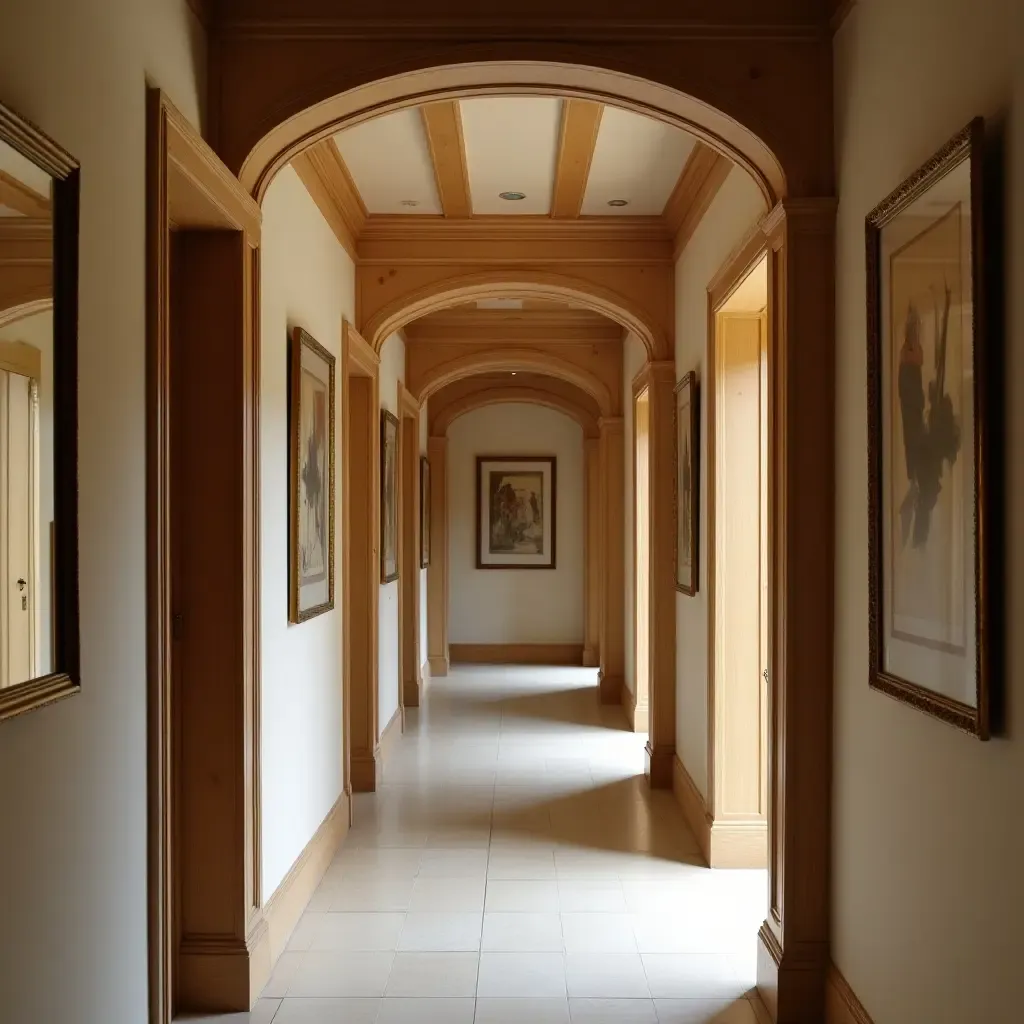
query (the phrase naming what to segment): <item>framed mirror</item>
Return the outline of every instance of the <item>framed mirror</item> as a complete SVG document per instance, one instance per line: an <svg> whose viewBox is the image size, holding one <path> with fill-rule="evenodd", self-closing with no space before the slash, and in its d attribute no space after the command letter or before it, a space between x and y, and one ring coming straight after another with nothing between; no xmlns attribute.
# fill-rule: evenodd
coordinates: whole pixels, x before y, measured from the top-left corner
<svg viewBox="0 0 1024 1024"><path fill-rule="evenodd" d="M0 103L0 721L78 693L80 687L79 642L77 492L77 318L79 168L76 161L36 127Z"/></svg>

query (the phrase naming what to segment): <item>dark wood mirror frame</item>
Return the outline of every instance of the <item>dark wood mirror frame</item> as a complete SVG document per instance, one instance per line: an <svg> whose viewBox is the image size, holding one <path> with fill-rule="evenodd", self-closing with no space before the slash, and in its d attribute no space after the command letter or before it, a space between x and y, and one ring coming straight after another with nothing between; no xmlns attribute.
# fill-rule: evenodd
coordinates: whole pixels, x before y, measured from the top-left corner
<svg viewBox="0 0 1024 1024"><path fill-rule="evenodd" d="M79 177L79 163L34 125L0 103L0 139L50 175L53 180L52 211L52 288L54 367L53 396L55 413L53 427L54 465L53 594L53 672L0 690L0 721L50 704L80 691L78 540L77 380Z"/></svg>

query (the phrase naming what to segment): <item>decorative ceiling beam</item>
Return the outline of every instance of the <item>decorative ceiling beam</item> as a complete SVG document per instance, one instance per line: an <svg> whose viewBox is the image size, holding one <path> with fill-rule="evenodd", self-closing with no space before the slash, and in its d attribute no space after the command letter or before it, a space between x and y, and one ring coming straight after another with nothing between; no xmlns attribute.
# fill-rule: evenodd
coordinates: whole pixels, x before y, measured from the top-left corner
<svg viewBox="0 0 1024 1024"><path fill-rule="evenodd" d="M664 208L663 217L668 228L675 240L675 253L681 252L693 234L732 169L732 165L729 160L702 142L697 141Z"/></svg>
<svg viewBox="0 0 1024 1024"><path fill-rule="evenodd" d="M50 200L3 170L0 170L0 204L16 211L23 216L34 218L47 218L51 216L51 207Z"/></svg>
<svg viewBox="0 0 1024 1024"><path fill-rule="evenodd" d="M594 101L567 98L563 102L560 138L550 217L558 219L573 219L579 217L581 211L603 112L603 105Z"/></svg>
<svg viewBox="0 0 1024 1024"><path fill-rule="evenodd" d="M292 160L293 167L339 241L353 259L358 258L357 242L369 216L334 139L328 138L309 147Z"/></svg>
<svg viewBox="0 0 1024 1024"><path fill-rule="evenodd" d="M420 109L434 170L437 189L445 218L464 219L473 216L460 108L457 100L422 105Z"/></svg>
<svg viewBox="0 0 1024 1024"><path fill-rule="evenodd" d="M546 347L555 346L571 346L618 345L622 340L624 329L614 321L588 311L566 309L564 316L554 316L540 311L514 318L501 316L499 311L468 309L445 311L415 320L405 327L406 343L417 344L431 342L478 344L485 340L497 346L525 345Z"/></svg>

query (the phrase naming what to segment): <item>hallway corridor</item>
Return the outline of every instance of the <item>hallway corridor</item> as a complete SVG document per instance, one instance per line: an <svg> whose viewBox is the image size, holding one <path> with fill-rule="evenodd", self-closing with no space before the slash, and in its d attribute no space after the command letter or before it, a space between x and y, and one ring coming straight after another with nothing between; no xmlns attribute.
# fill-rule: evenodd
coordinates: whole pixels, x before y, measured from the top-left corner
<svg viewBox="0 0 1024 1024"><path fill-rule="evenodd" d="M352 829L292 937L251 1019L259 1024L578 1024L602 1021L611 1024L756 1024L759 1018L745 995L754 985L756 932L764 914L765 873L707 871L670 792L651 792L643 776L645 738L624 730L621 709L597 704L593 669L461 668L431 683L422 708L408 711L405 731L392 750L379 793L356 796Z"/></svg>

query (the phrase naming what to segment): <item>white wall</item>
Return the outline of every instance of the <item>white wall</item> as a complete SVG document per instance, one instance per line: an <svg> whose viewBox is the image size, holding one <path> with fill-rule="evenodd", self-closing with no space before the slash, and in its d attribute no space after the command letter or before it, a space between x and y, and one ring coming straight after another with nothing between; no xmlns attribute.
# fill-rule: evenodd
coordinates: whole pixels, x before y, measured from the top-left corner
<svg viewBox="0 0 1024 1024"><path fill-rule="evenodd" d="M584 555L584 475L582 427L564 413L537 405L510 403L483 407L458 418L448 430L449 600L449 637L451 643L583 643ZM556 568L552 570L476 570L476 457L480 455L554 455L556 459Z"/></svg>
<svg viewBox="0 0 1024 1024"><path fill-rule="evenodd" d="M53 430L54 426L53 361L53 310L46 310L0 328L0 341L27 343L40 352L40 378L38 382L39 424L39 571L34 598L36 603L41 629L36 641L37 675L44 675L51 671L51 573L49 527L54 518L54 465Z"/></svg>
<svg viewBox="0 0 1024 1024"><path fill-rule="evenodd" d="M622 403L624 427L624 530L625 544L624 595L624 679L631 693L636 694L635 635L634 538L634 518L635 506L633 489L634 483L634 419L633 380L647 361L647 354L644 345L635 335L628 333L623 344L623 398Z"/></svg>
<svg viewBox="0 0 1024 1024"><path fill-rule="evenodd" d="M419 622L418 626L419 634L419 652L420 668L428 664L428 611L427 568L419 568ZM424 402L420 412L418 423L419 432L418 443L421 457L427 455L429 430L428 403ZM420 551L417 547L415 566L420 566ZM419 522L416 526L416 536L420 537ZM419 470L417 470L417 487L419 480Z"/></svg>
<svg viewBox="0 0 1024 1024"><path fill-rule="evenodd" d="M183 0L4 0L0 38L0 97L64 145L81 163L79 318L80 565L82 694L3 724L0 728L0 819L5 839L0 845L3 921L0 931L0 1015L8 1024L137 1022L147 1020L145 350L145 89L147 80L164 88L185 116L198 123L205 56L203 39Z"/></svg>
<svg viewBox="0 0 1024 1024"><path fill-rule="evenodd" d="M288 165L272 182L264 199L261 263L261 627L262 661L261 733L262 751L262 881L264 898L270 897L342 793L342 577L340 519L335 525L335 609L300 624L289 623L289 475L288 381L289 335L293 327L300 326L339 359L342 318L354 314L354 265L329 228L294 170ZM336 478L335 509L342 509L341 434L344 420L340 402L340 363L336 363Z"/></svg>
<svg viewBox="0 0 1024 1024"><path fill-rule="evenodd" d="M708 675L708 634L707 475L708 397L704 388L708 364L707 286L765 211L765 204L753 179L739 167L734 167L675 265L676 328L675 355L677 381L688 371L696 369L701 388L700 417L699 581L698 593L691 597L676 591L677 753L700 792L707 799Z"/></svg>
<svg viewBox="0 0 1024 1024"><path fill-rule="evenodd" d="M399 659L399 595L400 579L379 586L378 713L379 730L382 734L399 708L399 689L401 673ZM380 353L379 382L380 406L400 418L398 394L398 382L405 378L405 343L398 333L385 340Z"/></svg>
<svg viewBox="0 0 1024 1024"><path fill-rule="evenodd" d="M839 197L837 252L837 362L836 639L833 903L833 958L877 1024L966 1024L1020 1021L1024 843L1024 633L1014 626L1024 620L1024 547L1020 526L1024 503L1024 175L1024 34L1019 5L1007 0L860 0L837 36L835 47L836 148ZM978 113L1005 123L1007 137L1007 294L1009 320L1004 357L996 361L993 383L1006 389L1008 544L1004 552L1007 582L1009 738L982 743L868 688L867 512L864 219L869 210Z"/></svg>

